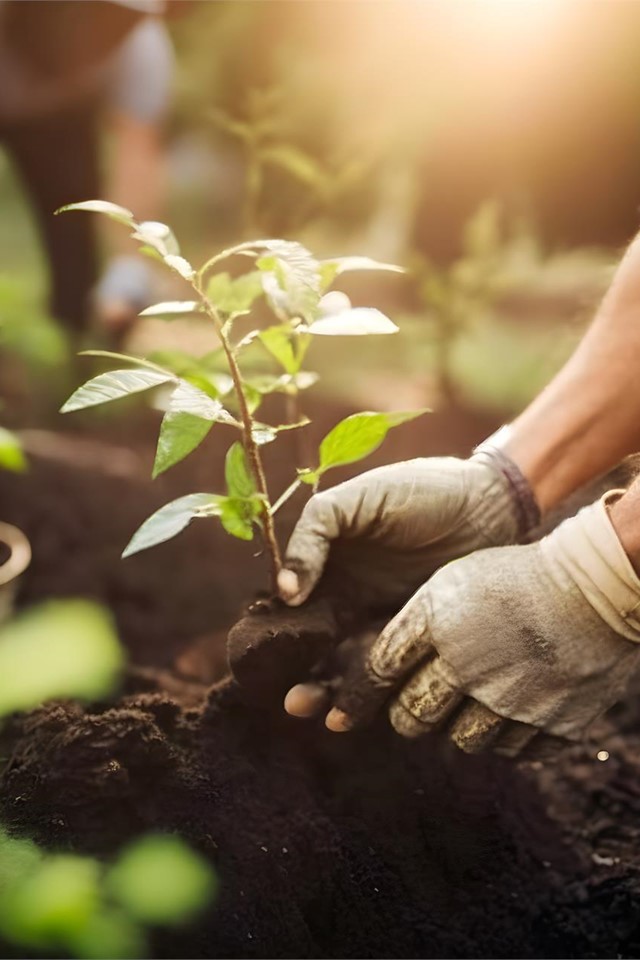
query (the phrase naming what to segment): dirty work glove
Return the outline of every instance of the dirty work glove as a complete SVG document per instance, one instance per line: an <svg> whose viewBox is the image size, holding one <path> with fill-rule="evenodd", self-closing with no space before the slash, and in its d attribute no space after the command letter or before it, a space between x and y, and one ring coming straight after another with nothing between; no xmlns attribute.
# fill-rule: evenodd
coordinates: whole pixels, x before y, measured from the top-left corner
<svg viewBox="0 0 640 960"><path fill-rule="evenodd" d="M281 596L289 605L303 604L319 580L328 561L337 583L342 573L360 586L364 608L380 609L391 606L396 610L434 571L451 560L488 546L514 543L539 521L539 512L532 491L516 465L498 449L491 437L468 461L450 457L417 459L377 468L310 498L289 542L279 583Z"/></svg>
<svg viewBox="0 0 640 960"><path fill-rule="evenodd" d="M121 255L111 260L93 293L93 306L96 324L107 334L112 334L116 337L127 333L136 321L140 311L152 302L153 294L153 272L149 263L139 256Z"/></svg>
<svg viewBox="0 0 640 960"><path fill-rule="evenodd" d="M592 721L621 698L640 667L640 583L610 521L606 504L623 491L612 491L534 544L487 549L449 564L420 589L378 637L370 651L361 678L347 677L326 723L333 729L349 729L391 696L390 719L397 732L412 738L447 723L454 742L471 753L488 746L508 755L515 755L540 731L558 737L579 739Z"/></svg>

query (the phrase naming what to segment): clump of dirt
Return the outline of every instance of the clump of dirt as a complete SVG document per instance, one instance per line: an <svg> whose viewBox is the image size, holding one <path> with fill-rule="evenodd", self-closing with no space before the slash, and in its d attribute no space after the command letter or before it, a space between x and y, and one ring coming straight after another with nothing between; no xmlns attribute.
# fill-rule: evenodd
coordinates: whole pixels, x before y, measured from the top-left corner
<svg viewBox="0 0 640 960"><path fill-rule="evenodd" d="M519 768L496 757L465 757L437 736L409 743L396 736L382 719L364 733L336 737L317 725L245 705L235 684L226 681L209 692L172 680L172 694L160 689L167 680L148 671L129 680L130 688L117 704L83 709L76 705L54 704L14 721L7 733L12 755L2 777L0 815L5 823L45 844L107 856L141 830L179 831L213 861L221 879L221 897L197 926L156 939L155 957L636 957L640 946L640 856L636 850L640 809L640 739L631 707L592 744L567 749L556 768ZM596 750L609 750L607 762L596 760Z"/></svg>

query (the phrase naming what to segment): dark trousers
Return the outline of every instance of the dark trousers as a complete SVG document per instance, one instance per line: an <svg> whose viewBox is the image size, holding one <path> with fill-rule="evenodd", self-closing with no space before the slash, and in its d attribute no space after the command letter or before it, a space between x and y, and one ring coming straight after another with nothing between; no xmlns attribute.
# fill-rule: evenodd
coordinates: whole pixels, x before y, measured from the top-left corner
<svg viewBox="0 0 640 960"><path fill-rule="evenodd" d="M99 101L92 99L66 108L48 116L0 127L0 140L10 153L28 194L45 248L50 271L50 308L52 315L73 332L78 333L86 327L89 295L97 279L97 246L94 216L76 211L54 217L54 211L64 204L101 197L97 131L100 109Z"/></svg>

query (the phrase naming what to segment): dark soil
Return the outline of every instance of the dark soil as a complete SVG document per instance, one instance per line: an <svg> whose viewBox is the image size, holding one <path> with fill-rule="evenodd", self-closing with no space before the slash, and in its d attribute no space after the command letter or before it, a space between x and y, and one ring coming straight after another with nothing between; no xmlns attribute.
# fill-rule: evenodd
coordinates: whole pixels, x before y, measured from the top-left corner
<svg viewBox="0 0 640 960"><path fill-rule="evenodd" d="M212 691L204 708L180 708L174 695L149 692L131 694L109 709L83 711L76 706L52 705L14 725L14 754L3 779L1 819L46 844L108 856L124 841L145 829L174 830L185 836L214 861L222 882L221 898L197 928L156 939L157 957L635 957L640 949L640 866L637 848L640 806L639 733L613 728L586 747L570 748L553 771L520 768L491 757L465 757L436 736L415 744L401 741L382 722L365 733L337 738L314 725L244 707L232 685ZM595 760L596 749L610 750L606 764Z"/></svg>
<svg viewBox="0 0 640 960"><path fill-rule="evenodd" d="M203 657L207 673L219 652L210 630L230 622L250 579L233 583L246 560L235 564L205 523L143 559L121 563L116 558L132 528L150 510L150 498L167 499L167 489L151 491L130 463L120 469L112 451L79 468L79 447L72 456L55 458L41 450L30 475L17 481L0 477L0 496L6 519L21 523L33 539L36 560L23 588L23 601L58 593L82 593L108 599L138 663L119 701L88 708L58 703L12 721L0 754L11 756L0 781L0 821L48 846L110 856L125 840L147 829L178 831L213 860L221 880L220 899L197 927L156 938L155 957L637 957L640 953L640 702L632 701L605 721L587 744L566 749L555 767L521 766L493 757L467 757L437 736L405 743L381 720L368 731L337 737L315 723L286 718L277 704L269 710L247 705L234 685L225 681L211 691L162 668L189 655L189 639L208 628ZM331 634L330 619L320 617L317 635ZM605 763L595 758L599 749L610 753Z"/></svg>

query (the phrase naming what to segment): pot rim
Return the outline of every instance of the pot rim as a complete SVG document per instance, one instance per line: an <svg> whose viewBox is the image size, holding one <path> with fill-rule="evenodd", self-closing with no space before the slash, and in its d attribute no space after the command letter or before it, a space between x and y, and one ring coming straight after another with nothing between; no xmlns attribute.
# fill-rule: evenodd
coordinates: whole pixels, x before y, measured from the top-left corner
<svg viewBox="0 0 640 960"><path fill-rule="evenodd" d="M21 575L29 565L32 554L30 542L22 530L10 524L0 521L0 543L5 543L10 550L10 555L4 563L0 563L0 587L7 584Z"/></svg>

